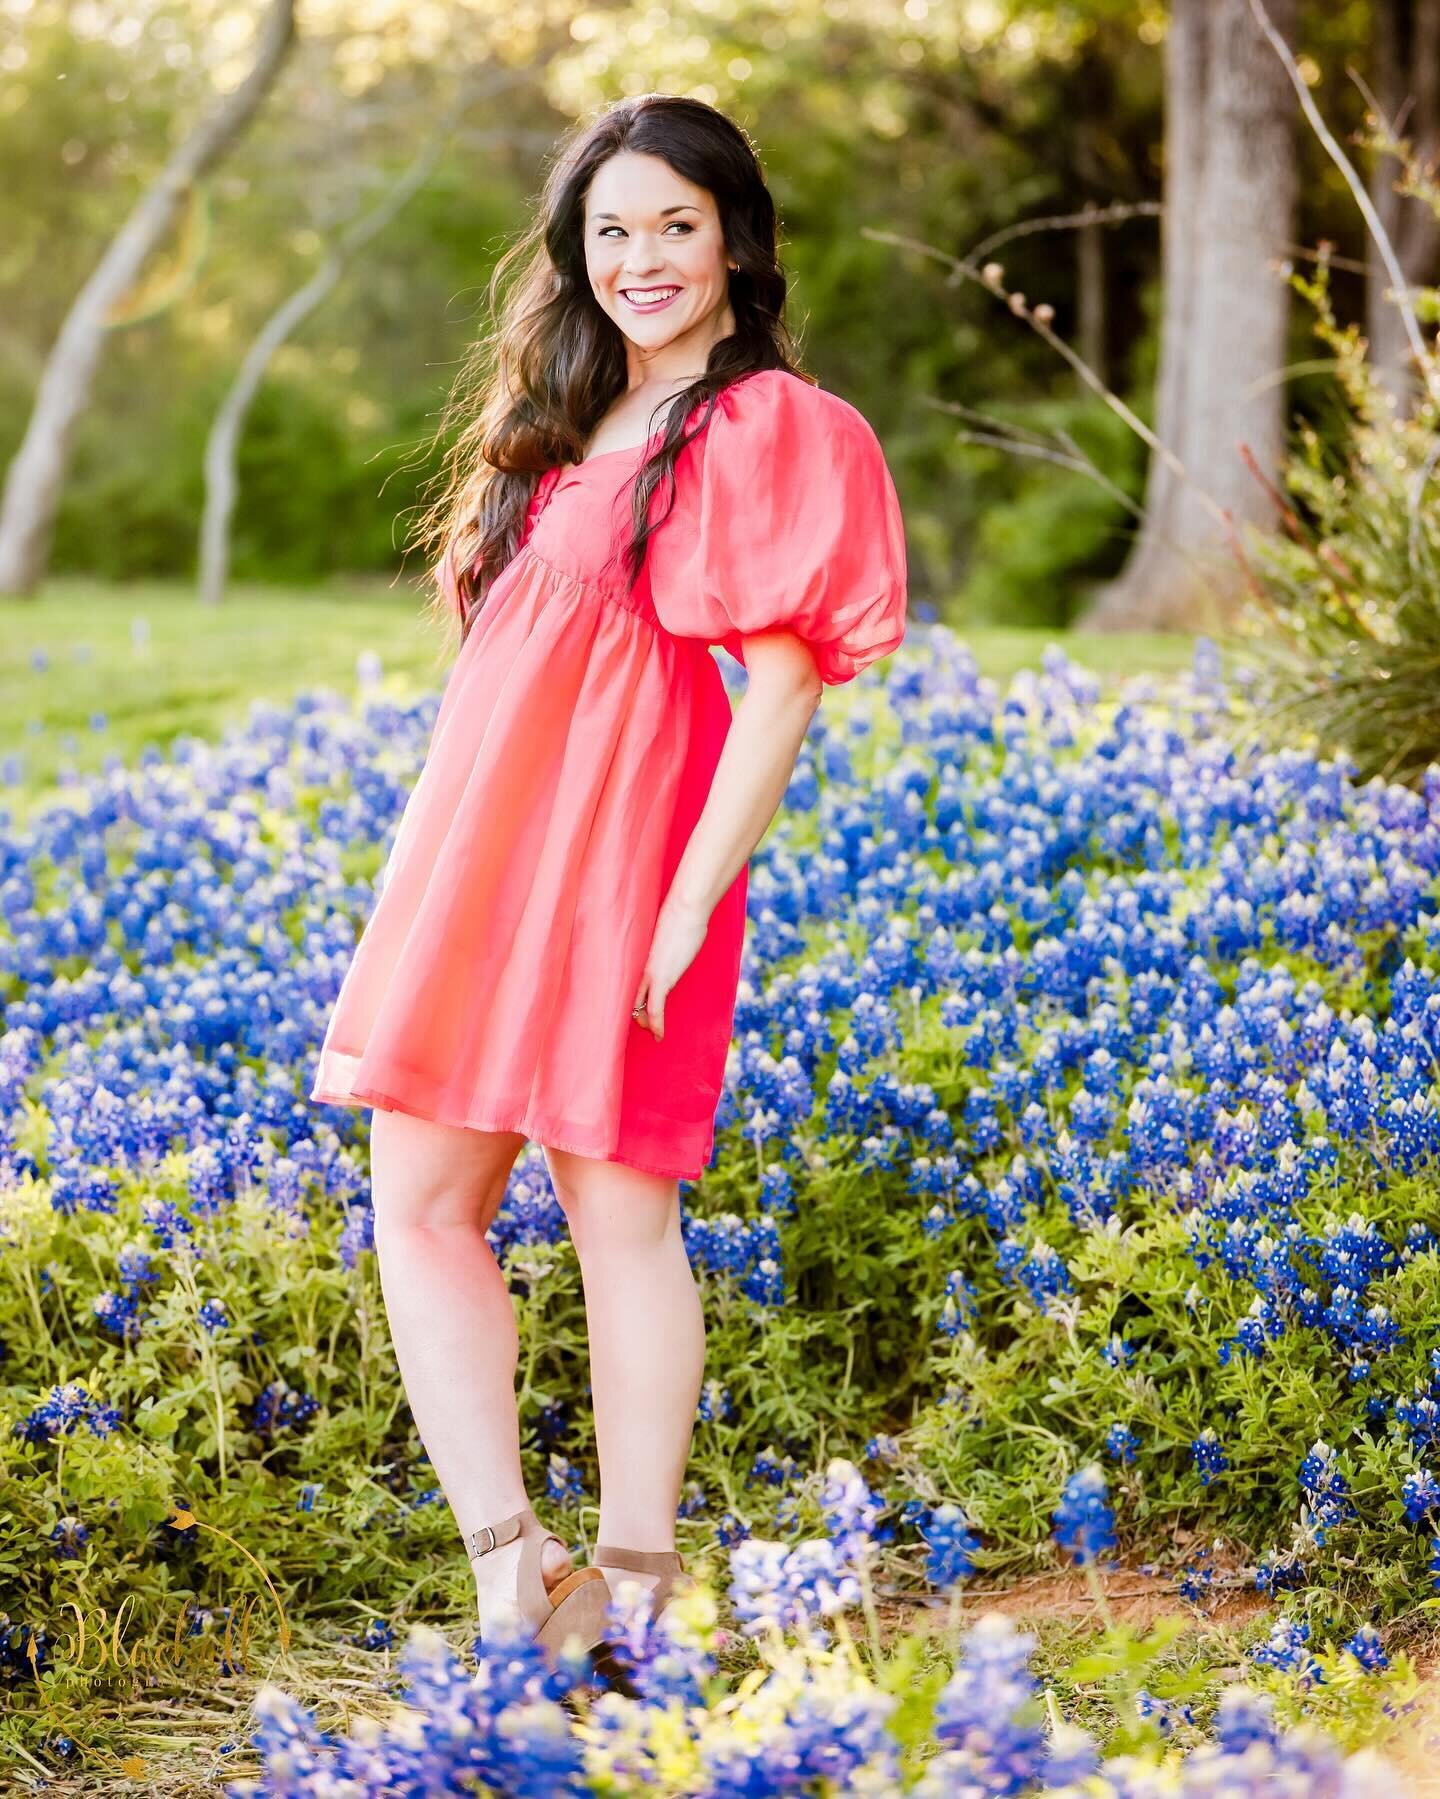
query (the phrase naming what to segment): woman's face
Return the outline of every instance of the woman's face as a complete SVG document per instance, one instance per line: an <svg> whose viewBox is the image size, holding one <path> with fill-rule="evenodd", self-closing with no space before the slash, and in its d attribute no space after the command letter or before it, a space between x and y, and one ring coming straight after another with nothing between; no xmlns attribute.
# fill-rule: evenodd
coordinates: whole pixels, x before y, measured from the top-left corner
<svg viewBox="0 0 1440 1799"><path fill-rule="evenodd" d="M586 267L596 300L625 336L632 379L690 376L703 370L711 345L734 332L735 323L728 299L729 271L735 265L726 248L713 194L689 182L659 156L622 150L606 160L592 176L585 204Z"/></svg>

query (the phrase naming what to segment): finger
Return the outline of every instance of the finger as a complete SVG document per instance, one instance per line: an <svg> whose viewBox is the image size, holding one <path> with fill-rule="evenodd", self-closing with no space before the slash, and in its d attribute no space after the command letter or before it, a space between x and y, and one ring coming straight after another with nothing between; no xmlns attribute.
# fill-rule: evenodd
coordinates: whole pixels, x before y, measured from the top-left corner
<svg viewBox="0 0 1440 1799"><path fill-rule="evenodd" d="M658 1041L664 1037L664 1015L666 995L664 991L652 988L650 995L647 1015Z"/></svg>

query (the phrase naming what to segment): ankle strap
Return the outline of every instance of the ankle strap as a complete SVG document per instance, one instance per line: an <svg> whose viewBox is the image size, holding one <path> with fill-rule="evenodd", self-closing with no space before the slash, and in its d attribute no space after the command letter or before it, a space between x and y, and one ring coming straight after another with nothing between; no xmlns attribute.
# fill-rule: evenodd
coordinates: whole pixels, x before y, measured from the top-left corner
<svg viewBox="0 0 1440 1799"><path fill-rule="evenodd" d="M677 1551L655 1552L631 1550L610 1545L598 1544L592 1552L592 1563L621 1568L635 1572L661 1574L683 1571L685 1564Z"/></svg>
<svg viewBox="0 0 1440 1799"><path fill-rule="evenodd" d="M488 1525L471 1532L468 1538L470 1559L475 1559L514 1540L522 1534L523 1523L528 1514L528 1507L493 1526Z"/></svg>

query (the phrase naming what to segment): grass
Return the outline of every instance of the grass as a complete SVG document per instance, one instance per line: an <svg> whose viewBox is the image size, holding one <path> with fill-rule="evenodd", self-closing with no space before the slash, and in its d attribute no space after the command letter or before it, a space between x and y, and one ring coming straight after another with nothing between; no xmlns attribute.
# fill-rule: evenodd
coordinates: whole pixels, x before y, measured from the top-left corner
<svg viewBox="0 0 1440 1799"><path fill-rule="evenodd" d="M216 1799L229 1781L261 1774L260 1760L250 1746L250 1703L263 1681L278 1683L314 1710L325 1729L353 1730L357 1716L389 1714L397 1653L415 1619L398 1620L394 1650L367 1653L337 1622L293 1618L288 1649L261 1626L246 1646L244 1673L219 1666L223 1639L217 1639L201 1680L185 1679L150 1648L151 1682L109 1665L96 1669L87 1692L83 1674L51 1693L50 1713L79 1751L69 1771L58 1758L17 1752L16 1765L46 1779L45 1791L57 1797L145 1792L171 1799ZM963 1593L957 1623L963 1632L990 1608L1004 1610L1039 1640L1031 1666L1042 1686L1053 1686L1064 1714L1103 1735L1109 1727L1108 1704L1095 1682L1077 1683L1066 1670L1095 1640L1099 1626L1085 1579L1073 1569L1017 1584L1001 1598ZM1116 1616L1144 1633L1163 1615L1184 1615L1190 1626L1162 1658L1165 1667L1199 1669L1218 1681L1241 1677L1248 1654L1263 1641L1270 1607L1243 1590L1233 1601L1216 1594L1192 1606L1173 1594L1145 1594L1134 1606L1114 1597ZM945 1607L881 1603L881 1635L888 1654L910 1630L944 1640ZM474 1640L466 1582L464 1613L426 1616L464 1660ZM1130 1593L1148 1584L1128 1569L1096 1577L1109 1596ZM752 1664L749 1650L720 1658L732 1674ZM374 1613L356 1612L356 1627Z"/></svg>
<svg viewBox="0 0 1440 1799"><path fill-rule="evenodd" d="M19 756L19 783L0 771L0 802L22 812L69 777L98 770L111 755L129 765L148 744L164 750L183 733L214 739L226 726L242 723L253 699L282 703L306 688L326 686L348 693L355 684L357 656L368 650L378 654L387 685L410 689L440 686L451 659L455 634L424 619L422 597L405 577L391 586L357 579L306 589L238 584L219 609L204 610L186 585L171 581L114 585L74 579L50 581L33 600L0 599L0 758ZM1170 671L1190 662L1193 640L1181 634L1084 635L1039 629L982 629L968 634L958 622L983 671L1004 685L1021 668L1038 667L1047 644L1061 643L1069 655L1111 681L1139 670ZM45 653L45 667L31 666L36 652Z"/></svg>

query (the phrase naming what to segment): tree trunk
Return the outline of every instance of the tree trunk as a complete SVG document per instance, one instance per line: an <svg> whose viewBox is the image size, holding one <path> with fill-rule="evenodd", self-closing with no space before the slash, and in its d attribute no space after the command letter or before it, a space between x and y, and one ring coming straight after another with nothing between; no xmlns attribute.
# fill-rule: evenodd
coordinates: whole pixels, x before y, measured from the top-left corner
<svg viewBox="0 0 1440 1799"><path fill-rule="evenodd" d="M274 81L294 38L294 0L275 0L260 32L254 64L244 82L209 110L174 153L158 178L135 206L71 306L44 367L24 437L7 473L0 505L0 594L33 595L44 576L74 431L87 406L104 345L108 313L136 281L149 254L164 241L186 189L223 158L245 132Z"/></svg>
<svg viewBox="0 0 1440 1799"><path fill-rule="evenodd" d="M1440 0L1375 0L1374 94L1387 122L1412 143L1416 159L1423 165L1440 154ZM1440 248L1440 219L1423 203L1395 191L1401 169L1391 157L1377 156L1370 180L1371 196L1411 289L1432 280ZM1401 412L1409 412L1419 391L1408 339L1385 269L1372 244L1368 254L1366 306L1370 366Z"/></svg>
<svg viewBox="0 0 1440 1799"><path fill-rule="evenodd" d="M431 134L401 174L376 204L346 226L309 280L278 307L256 335L218 409L207 440L204 459L205 493L199 552L199 601L213 606L223 599L228 575L230 528L238 488L237 451L245 419L272 357L300 323L322 304L353 260L389 224L430 175L464 107L478 93L499 93L514 79L503 71L481 87L467 79Z"/></svg>
<svg viewBox="0 0 1440 1799"><path fill-rule="evenodd" d="M1103 58L1104 46L1092 39L1086 50L1074 87L1080 116L1074 142L1074 166L1085 210L1102 207L1106 197L1103 190L1103 164L1096 140L1106 121L1114 116L1115 103L1114 86ZM1107 297L1107 266L1105 227L1097 223L1082 224L1076 231L1076 343L1082 358L1102 384L1109 384Z"/></svg>
<svg viewBox="0 0 1440 1799"><path fill-rule="evenodd" d="M1106 264L1103 226L1091 223L1080 226L1077 232L1077 346L1082 357L1100 381L1108 385L1106 285Z"/></svg>
<svg viewBox="0 0 1440 1799"><path fill-rule="evenodd" d="M1237 579L1215 507L1222 507L1236 526L1266 518L1270 504L1238 453L1243 442L1266 471L1277 470L1284 448L1283 384L1290 291L1276 268L1293 233L1297 186L1293 93L1283 66L1259 30L1247 0L1175 0L1166 46L1165 220L1163 229L1161 346L1155 433L1187 469L1188 481L1154 458L1148 476L1145 522L1125 570L1099 594L1083 623L1098 629L1194 629L1223 619ZM1293 32L1296 0L1269 0L1269 15L1288 38Z"/></svg>

